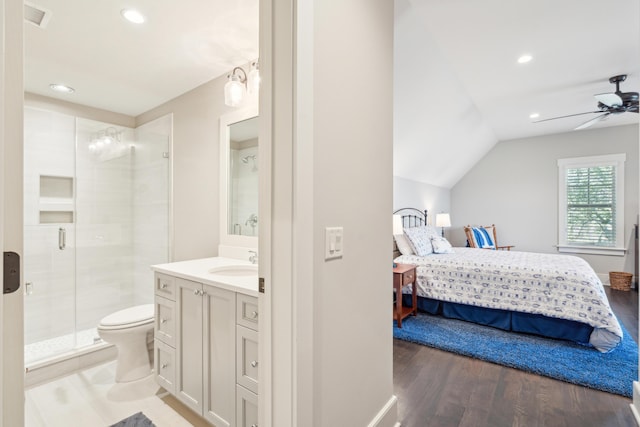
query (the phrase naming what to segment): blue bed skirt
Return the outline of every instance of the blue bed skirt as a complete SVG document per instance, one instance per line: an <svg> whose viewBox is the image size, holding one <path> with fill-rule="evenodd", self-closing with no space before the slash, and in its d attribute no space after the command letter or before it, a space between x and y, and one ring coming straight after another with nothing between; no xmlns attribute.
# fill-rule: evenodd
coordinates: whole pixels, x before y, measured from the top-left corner
<svg viewBox="0 0 640 427"><path fill-rule="evenodd" d="M542 315L516 312L472 306L449 302L445 302L423 297L418 297L418 309L428 313L494 327L505 330L532 334L557 339L567 340L584 344L588 344L594 327L575 321L547 317ZM403 294L403 305L412 306L411 294Z"/></svg>

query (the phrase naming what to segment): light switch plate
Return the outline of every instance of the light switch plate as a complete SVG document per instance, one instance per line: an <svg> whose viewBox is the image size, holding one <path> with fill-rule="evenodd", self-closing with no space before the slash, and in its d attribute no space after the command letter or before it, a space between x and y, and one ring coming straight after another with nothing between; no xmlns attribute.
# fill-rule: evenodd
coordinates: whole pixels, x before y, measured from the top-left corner
<svg viewBox="0 0 640 427"><path fill-rule="evenodd" d="M325 260L340 258L343 256L343 250L344 246L343 237L343 227L325 227Z"/></svg>

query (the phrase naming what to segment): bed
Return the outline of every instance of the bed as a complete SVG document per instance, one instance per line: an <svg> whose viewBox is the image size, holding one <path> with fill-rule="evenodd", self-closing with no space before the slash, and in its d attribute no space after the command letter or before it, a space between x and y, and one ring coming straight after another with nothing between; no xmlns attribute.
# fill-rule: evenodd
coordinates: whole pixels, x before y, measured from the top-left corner
<svg viewBox="0 0 640 427"><path fill-rule="evenodd" d="M418 310L495 327L505 330L528 333L590 345L602 352L612 351L622 339L621 327L610 307L601 281L586 261L574 256L455 247L450 253L432 254L422 256L405 254L394 258L394 262L417 265ZM411 219L403 218L406 233L408 228L423 227L432 235L437 236L437 231L432 227L421 225L426 223L426 211L422 220L416 215ZM403 289L403 303L411 307L410 286Z"/></svg>

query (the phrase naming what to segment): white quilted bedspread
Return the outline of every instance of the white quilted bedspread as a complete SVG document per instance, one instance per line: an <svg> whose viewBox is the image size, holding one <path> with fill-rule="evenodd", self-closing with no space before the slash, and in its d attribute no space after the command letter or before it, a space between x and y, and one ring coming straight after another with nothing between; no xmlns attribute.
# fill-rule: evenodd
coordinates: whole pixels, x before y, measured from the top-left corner
<svg viewBox="0 0 640 427"><path fill-rule="evenodd" d="M612 350L622 340L622 330L610 307L601 282L589 264L581 258L573 256L512 251L501 251L465 248L455 248L453 254L432 254L425 257L402 255L395 262L417 265L418 285L418 295L438 300L483 307L538 314L581 322L595 327L589 342L602 353ZM411 292L409 285L402 292Z"/></svg>

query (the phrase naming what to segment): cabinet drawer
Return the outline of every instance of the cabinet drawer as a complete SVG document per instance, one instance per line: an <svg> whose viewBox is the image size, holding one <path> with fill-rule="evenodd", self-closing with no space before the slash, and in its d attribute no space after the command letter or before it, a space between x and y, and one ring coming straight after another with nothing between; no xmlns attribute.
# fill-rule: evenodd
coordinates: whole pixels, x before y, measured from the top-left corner
<svg viewBox="0 0 640 427"><path fill-rule="evenodd" d="M175 300L175 278L171 276L160 273L155 273L154 282L155 280L154 288L156 296L157 295L171 300Z"/></svg>
<svg viewBox="0 0 640 427"><path fill-rule="evenodd" d="M257 331L259 318L258 307L258 302L257 298L238 293L237 298L237 306L236 315L238 324Z"/></svg>
<svg viewBox="0 0 640 427"><path fill-rule="evenodd" d="M175 348L175 302L165 298L156 295L155 300L155 338Z"/></svg>
<svg viewBox="0 0 640 427"><path fill-rule="evenodd" d="M237 347L236 356L238 359L236 362L236 382L255 393L258 393L258 334L256 331L237 325L236 342Z"/></svg>
<svg viewBox="0 0 640 427"><path fill-rule="evenodd" d="M414 282L416 270L414 269L403 274L403 286Z"/></svg>
<svg viewBox="0 0 640 427"><path fill-rule="evenodd" d="M236 401L237 417L236 419L238 427L258 427L258 399L256 394L237 384L236 389Z"/></svg>
<svg viewBox="0 0 640 427"><path fill-rule="evenodd" d="M156 383L174 395L176 390L175 383L175 375L176 371L175 358L175 349L171 347L159 340L155 339L154 342L154 366Z"/></svg>

